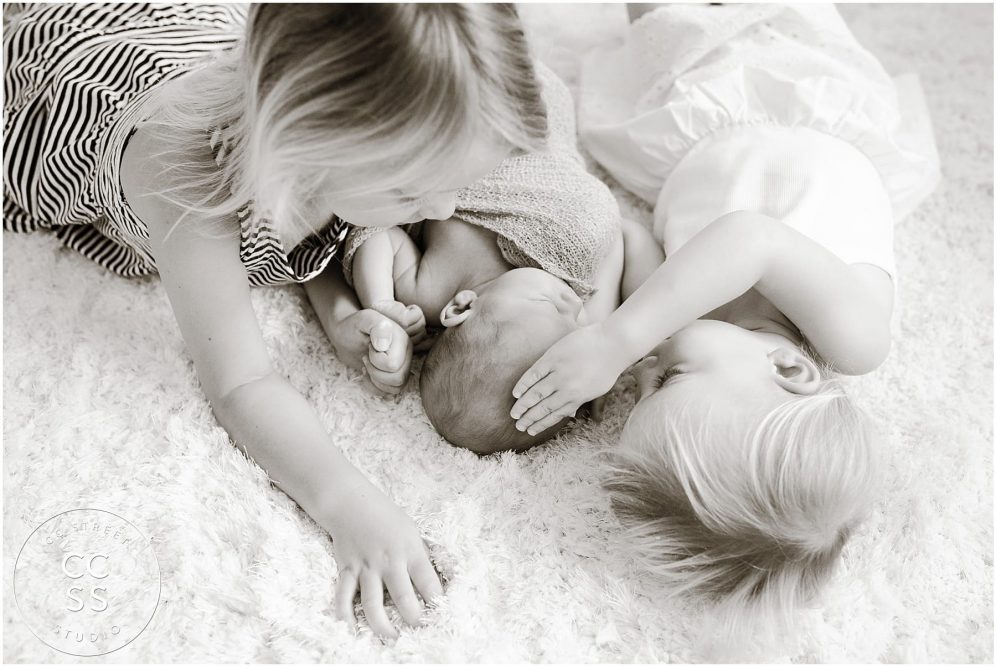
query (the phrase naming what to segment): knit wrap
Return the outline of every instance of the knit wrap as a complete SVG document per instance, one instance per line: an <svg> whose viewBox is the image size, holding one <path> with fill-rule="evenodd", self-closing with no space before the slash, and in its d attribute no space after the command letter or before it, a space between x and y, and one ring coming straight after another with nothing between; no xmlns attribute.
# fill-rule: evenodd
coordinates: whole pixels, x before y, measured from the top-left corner
<svg viewBox="0 0 996 667"><path fill-rule="evenodd" d="M547 110L548 132L543 150L509 157L481 180L459 191L455 217L498 234L498 246L505 260L515 267L540 268L566 281L579 296L586 297L592 293L594 275L619 229L620 215L617 202L606 185L588 172L577 147L573 100L565 84L545 66L537 63L537 74L543 88L543 97ZM352 284L352 259L358 247L374 234L382 232L384 228L353 228L345 241L343 262L346 279Z"/></svg>

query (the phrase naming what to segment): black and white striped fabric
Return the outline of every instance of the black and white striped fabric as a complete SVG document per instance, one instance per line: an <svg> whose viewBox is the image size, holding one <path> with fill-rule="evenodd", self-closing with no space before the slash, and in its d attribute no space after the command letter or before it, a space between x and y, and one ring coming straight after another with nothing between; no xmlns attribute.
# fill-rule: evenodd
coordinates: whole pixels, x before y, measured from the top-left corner
<svg viewBox="0 0 996 667"><path fill-rule="evenodd" d="M242 36L246 8L238 5L181 4L6 4L4 8L4 230L20 232L48 229L69 246L108 269L124 276L150 275L156 271L144 224L134 215L121 192L119 176L120 156L139 118L142 102L161 84L203 63L211 54L233 46ZM249 215L242 222L240 254L252 285L271 285L305 281L320 273L335 254L349 226L338 218L287 253L270 225Z"/></svg>

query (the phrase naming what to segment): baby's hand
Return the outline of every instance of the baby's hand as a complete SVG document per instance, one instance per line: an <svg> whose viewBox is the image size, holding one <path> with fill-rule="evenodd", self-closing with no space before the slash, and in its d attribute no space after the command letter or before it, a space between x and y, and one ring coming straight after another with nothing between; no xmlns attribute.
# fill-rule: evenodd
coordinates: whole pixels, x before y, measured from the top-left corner
<svg viewBox="0 0 996 667"><path fill-rule="evenodd" d="M517 400L511 411L511 417L517 420L516 427L531 434L539 433L567 417L573 417L581 405L608 392L626 366L620 347L607 337L598 323L573 332L556 343L525 373L513 389L513 395Z"/></svg>
<svg viewBox="0 0 996 667"><path fill-rule="evenodd" d="M417 347L428 339L426 327L426 319L423 312L419 306L413 304L408 306L398 301L390 300L376 302L369 307L389 318L402 327L412 340L412 344Z"/></svg>

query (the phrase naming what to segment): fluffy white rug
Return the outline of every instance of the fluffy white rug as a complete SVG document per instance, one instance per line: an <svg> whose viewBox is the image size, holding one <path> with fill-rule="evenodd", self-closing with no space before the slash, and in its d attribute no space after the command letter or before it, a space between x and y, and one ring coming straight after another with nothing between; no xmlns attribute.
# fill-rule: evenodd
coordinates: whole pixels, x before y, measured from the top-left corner
<svg viewBox="0 0 996 667"><path fill-rule="evenodd" d="M127 517L152 539L162 572L162 600L152 623L134 643L104 658L114 662L181 661L492 662L697 661L718 655L700 630L709 617L694 601L670 599L617 548L618 530L599 485L596 452L612 444L632 403L631 381L621 382L600 425L584 425L532 453L484 458L448 446L430 428L413 385L397 400L371 396L335 358L299 287L254 290L253 300L276 364L315 405L346 454L413 515L434 544L434 554L447 581L447 599L424 628L405 631L395 645L384 645L364 629L356 636L334 618L331 599L336 570L329 538L232 446L209 412L158 281L118 279L61 247L52 237L4 235L4 660L74 662L32 636L13 603L10 574L19 548L34 527L61 510L99 507ZM895 347L887 364L874 375L852 382L853 391L882 423L892 460L880 503L871 520L851 543L823 606L803 615L795 641L749 658L792 662L992 662L992 563L993 11L991 6L881 5L842 8L857 34L893 72L918 71L928 98L944 170L944 182L922 208L895 230L901 276ZM578 54L593 42L615 36L625 23L623 6L529 6L522 8L538 53L575 86ZM649 212L620 192L627 211L645 221Z"/></svg>

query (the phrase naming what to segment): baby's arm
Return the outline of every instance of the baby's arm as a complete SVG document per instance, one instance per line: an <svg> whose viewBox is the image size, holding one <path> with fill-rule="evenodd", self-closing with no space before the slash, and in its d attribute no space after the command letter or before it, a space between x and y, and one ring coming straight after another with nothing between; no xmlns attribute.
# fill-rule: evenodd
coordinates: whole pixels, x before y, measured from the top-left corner
<svg viewBox="0 0 996 667"><path fill-rule="evenodd" d="M849 265L817 243L777 220L753 212L735 212L717 219L671 256L606 321L572 333L554 345L525 373L512 392L519 399L511 411L521 427L539 431L574 411L584 402L609 390L621 372L660 342L694 320L754 288L786 315L824 358L842 373L861 374L872 370L885 360L891 341L892 281L885 272L866 264ZM584 364L576 364L579 358L589 360Z"/></svg>
<svg viewBox="0 0 996 667"><path fill-rule="evenodd" d="M406 305L395 299L395 286L401 281L412 281L418 272L421 256L419 249L407 233L397 227L391 227L366 239L356 251L353 261L353 284L362 307L373 309L392 319L403 327L416 344L426 339L426 322L422 310L416 304Z"/></svg>
<svg viewBox="0 0 996 667"><path fill-rule="evenodd" d="M599 322L604 320L647 279L664 261L664 251L645 227L634 221L623 219L620 232L599 267L594 279L595 292L589 300L586 306L590 322Z"/></svg>
<svg viewBox="0 0 996 667"><path fill-rule="evenodd" d="M622 278L622 300L628 299L657 269L665 261L665 255L663 249L646 227L634 221L623 219L623 225L622 230L625 250L624 271Z"/></svg>
<svg viewBox="0 0 996 667"><path fill-rule="evenodd" d="M624 236L625 232L617 229L614 239L606 255L601 261L593 279L594 292L588 300L585 309L588 315L589 322L600 322L605 320L619 305L621 301L620 287L624 274Z"/></svg>

